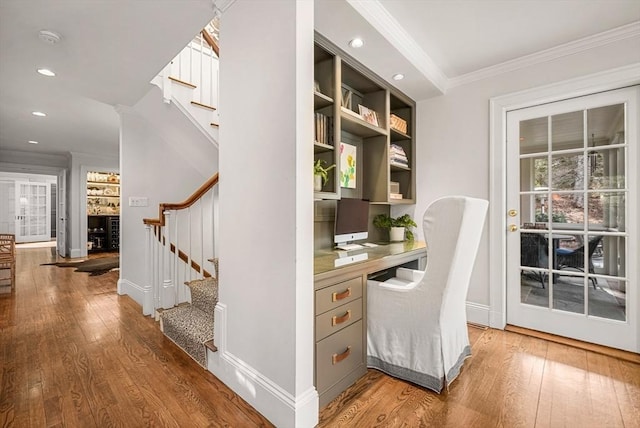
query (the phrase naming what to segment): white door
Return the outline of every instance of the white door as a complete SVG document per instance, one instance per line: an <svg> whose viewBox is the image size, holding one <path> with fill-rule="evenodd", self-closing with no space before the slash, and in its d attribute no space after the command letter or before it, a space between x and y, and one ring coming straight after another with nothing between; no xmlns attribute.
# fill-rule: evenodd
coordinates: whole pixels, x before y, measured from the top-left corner
<svg viewBox="0 0 640 428"><path fill-rule="evenodd" d="M56 230L57 250L58 254L62 257L66 257L66 183L66 170L63 170L58 173L57 188L57 207L56 216L57 226Z"/></svg>
<svg viewBox="0 0 640 428"><path fill-rule="evenodd" d="M637 86L513 111L507 114L507 323L572 338L636 352L640 351L640 340L638 334L638 240L638 102L640 91Z"/></svg>
<svg viewBox="0 0 640 428"><path fill-rule="evenodd" d="M26 182L16 181L16 196L15 200L16 208L15 212L16 220L15 236L18 243L26 242L49 241L51 237L51 227L50 184L46 183Z"/></svg>

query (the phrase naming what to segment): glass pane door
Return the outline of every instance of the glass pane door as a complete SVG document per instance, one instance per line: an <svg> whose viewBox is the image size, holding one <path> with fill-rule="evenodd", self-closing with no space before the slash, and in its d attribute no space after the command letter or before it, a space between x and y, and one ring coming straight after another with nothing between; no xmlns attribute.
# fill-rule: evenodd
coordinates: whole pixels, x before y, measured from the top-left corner
<svg viewBox="0 0 640 428"><path fill-rule="evenodd" d="M629 244L631 236L637 237L637 230L630 230L626 222L631 214L628 201L637 194L637 181L630 182L628 169L630 147L628 113L629 104L623 101L610 102L616 98L611 92L517 111L508 115L508 205L511 224L507 236L508 323L625 349L638 345L621 345L625 339L609 340L608 335L619 335L630 329L636 331L634 305L629 304L630 288L636 285L630 282L627 260L631 260Z"/></svg>
<svg viewBox="0 0 640 428"><path fill-rule="evenodd" d="M15 200L16 206L16 242L29 242L46 241L50 240L50 202L49 183L16 182L16 196Z"/></svg>

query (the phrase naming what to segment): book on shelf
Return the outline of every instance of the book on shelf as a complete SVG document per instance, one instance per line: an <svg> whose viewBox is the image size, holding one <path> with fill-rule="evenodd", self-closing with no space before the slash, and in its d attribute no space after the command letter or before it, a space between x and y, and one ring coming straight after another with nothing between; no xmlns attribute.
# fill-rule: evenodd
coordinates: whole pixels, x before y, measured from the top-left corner
<svg viewBox="0 0 640 428"><path fill-rule="evenodd" d="M315 121L314 126L315 130L314 141L317 143L328 145L333 145L333 118L324 114L315 112Z"/></svg>
<svg viewBox="0 0 640 428"><path fill-rule="evenodd" d="M399 200L403 199L403 194L399 193L394 193L392 191L389 195L389 197L390 199Z"/></svg>

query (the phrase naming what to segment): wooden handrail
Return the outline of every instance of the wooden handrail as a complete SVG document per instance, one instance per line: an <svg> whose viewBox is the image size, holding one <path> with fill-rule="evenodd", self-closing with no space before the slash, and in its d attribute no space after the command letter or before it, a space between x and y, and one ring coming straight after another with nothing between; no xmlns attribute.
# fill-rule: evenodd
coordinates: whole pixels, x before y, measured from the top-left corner
<svg viewBox="0 0 640 428"><path fill-rule="evenodd" d="M179 210L187 208L194 204L198 200L215 185L219 182L219 175L217 172L195 191L191 196L181 203L163 203L159 204L159 216L157 219L143 218L143 223L147 225L161 226L165 226L165 220L164 211L169 210Z"/></svg>
<svg viewBox="0 0 640 428"><path fill-rule="evenodd" d="M219 47L217 43L211 35L204 29L201 32L201 33L204 39L212 49L219 58Z"/></svg>

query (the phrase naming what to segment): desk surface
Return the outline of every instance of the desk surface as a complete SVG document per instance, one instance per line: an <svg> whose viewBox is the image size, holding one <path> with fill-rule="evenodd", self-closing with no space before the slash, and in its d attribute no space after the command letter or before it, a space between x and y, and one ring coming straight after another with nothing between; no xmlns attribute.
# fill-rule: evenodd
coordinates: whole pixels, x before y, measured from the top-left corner
<svg viewBox="0 0 640 428"><path fill-rule="evenodd" d="M426 253L426 246L425 242L419 241L405 241L395 243L381 244L376 247L368 247L348 252L328 249L315 251L314 256L314 275L318 275L367 262L378 261L382 261L386 258L401 255L410 255L414 253Z"/></svg>

